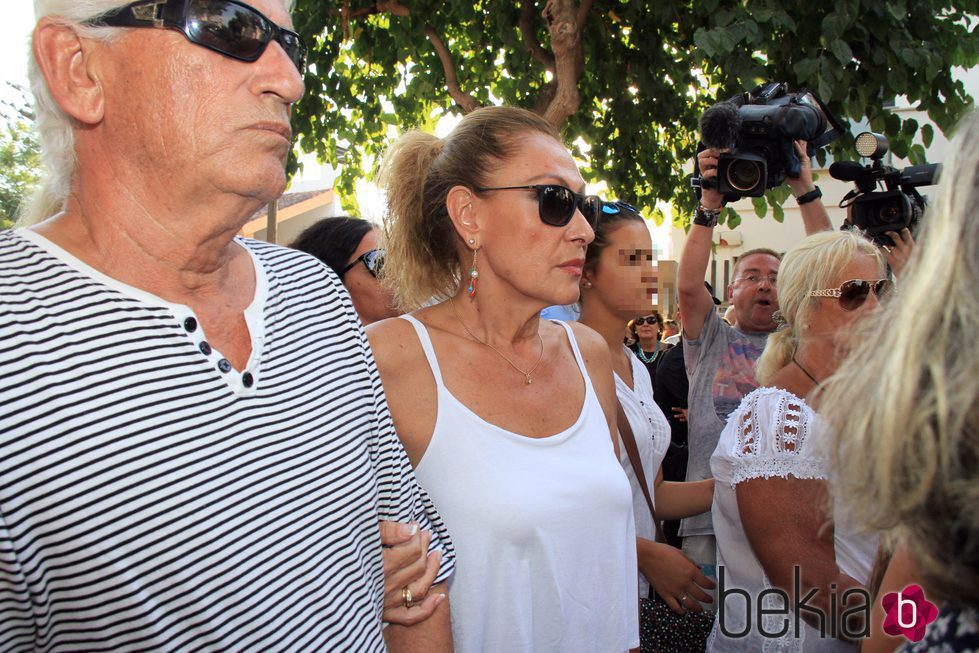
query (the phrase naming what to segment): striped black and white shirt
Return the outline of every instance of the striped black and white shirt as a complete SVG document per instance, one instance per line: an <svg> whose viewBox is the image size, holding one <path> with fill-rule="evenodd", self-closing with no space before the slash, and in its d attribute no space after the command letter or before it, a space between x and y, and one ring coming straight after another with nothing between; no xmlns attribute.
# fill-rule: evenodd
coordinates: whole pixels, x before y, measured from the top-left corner
<svg viewBox="0 0 979 653"><path fill-rule="evenodd" d="M416 480L394 431L375 364L348 296L334 274L305 254L255 241L239 240L256 264L256 294L245 315L252 338L252 353L245 370L236 370L208 343L192 311L105 276L30 230L0 234L0 652L116 650L382 651L381 618L383 584L378 519L413 520L433 533L432 547L444 550L439 582L449 576L455 559L444 525Z"/></svg>

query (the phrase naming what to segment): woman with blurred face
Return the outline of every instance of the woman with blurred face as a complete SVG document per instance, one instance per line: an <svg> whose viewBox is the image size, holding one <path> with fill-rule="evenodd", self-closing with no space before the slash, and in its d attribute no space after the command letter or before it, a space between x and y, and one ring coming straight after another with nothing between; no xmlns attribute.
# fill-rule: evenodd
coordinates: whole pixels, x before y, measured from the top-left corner
<svg viewBox="0 0 979 653"><path fill-rule="evenodd" d="M493 106L468 114L445 140L415 131L400 138L386 155L380 176L389 200L387 279L408 316L374 324L368 331L396 427L420 481L440 509L458 554L449 593L454 641L457 651L624 651L638 645L638 610L635 593L635 534L629 484L617 460L612 430L616 400L606 345L594 332L580 325L539 320L543 307L576 302L587 247L601 211L601 200L582 195L585 185L574 161L552 127L536 115L520 109ZM434 296L439 302L421 309Z"/></svg>
<svg viewBox="0 0 979 653"><path fill-rule="evenodd" d="M605 204L602 218L596 229L596 238L588 248L581 284L581 322L603 336L612 358L617 398L632 430L658 519L678 519L707 511L710 507L713 480L685 483L663 482L661 464L670 443L670 426L654 400L651 379L644 363L622 344L619 334L629 318L650 305L656 289L652 261L653 254L650 233L642 217L633 207L620 201ZM680 550L656 539L656 530L637 475L630 462L623 441L619 440L620 461L633 487L633 507L636 524L640 596L651 596L650 587L678 614L703 611L701 603L713 600L704 590L715 586ZM672 650L668 645L668 633L653 632L643 624L642 650ZM656 322L636 326L641 342L644 335L658 336L660 324Z"/></svg>
<svg viewBox="0 0 979 653"><path fill-rule="evenodd" d="M715 624L708 650L756 652L770 645L806 652L856 650L852 641L862 635L863 622L841 619L847 609L860 618L870 614L851 591L866 585L876 553L877 538L855 527L845 514L830 507L827 489L828 468L826 443L830 435L819 413L823 408L822 383L832 374L853 345L849 339L858 320L879 308L878 299L888 289L883 260L872 242L853 232L821 232L805 239L783 257L777 281L780 327L769 339L755 371L761 386L746 397L730 417L710 462L716 485L712 509L720 577L725 588L724 624ZM750 606L775 610L788 606L787 613L771 612L759 622L746 608L744 595L731 592L735 588L748 593ZM790 591L813 609L801 614L804 623L797 623ZM811 621L815 609L825 617Z"/></svg>

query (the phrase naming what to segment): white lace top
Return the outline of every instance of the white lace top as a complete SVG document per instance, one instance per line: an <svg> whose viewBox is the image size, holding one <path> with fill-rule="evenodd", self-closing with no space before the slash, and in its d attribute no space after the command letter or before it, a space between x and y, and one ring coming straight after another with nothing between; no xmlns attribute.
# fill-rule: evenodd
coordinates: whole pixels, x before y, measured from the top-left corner
<svg viewBox="0 0 979 653"><path fill-rule="evenodd" d="M772 586L746 536L740 516L735 491L737 484L755 478L826 479L826 425L805 401L783 389L762 387L747 395L728 421L710 461L715 482L712 515L717 540L717 560L719 577L718 600L723 602L708 643L709 651L780 652L853 652L856 647L837 639L819 637L819 632L804 622L799 625L799 636L795 637L796 621L791 614L764 615L758 624L758 594ZM877 538L869 533L856 531L836 505L833 514L836 558L840 570L863 583L867 582L876 553ZM782 598L766 593L763 607L778 610L783 607ZM759 627L771 634L784 630L787 619L789 627L784 637L763 637ZM773 514L770 528L792 528ZM746 612L748 601L743 593L730 590L745 590L750 598L751 613ZM747 631L743 637L732 636Z"/></svg>

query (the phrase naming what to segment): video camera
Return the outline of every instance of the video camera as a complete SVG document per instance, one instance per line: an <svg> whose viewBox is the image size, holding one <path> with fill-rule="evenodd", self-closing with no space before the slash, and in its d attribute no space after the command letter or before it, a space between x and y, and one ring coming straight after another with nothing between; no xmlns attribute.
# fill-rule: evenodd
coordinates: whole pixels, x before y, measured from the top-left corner
<svg viewBox="0 0 979 653"><path fill-rule="evenodd" d="M719 156L716 187L730 202L745 196L763 196L766 189L780 186L787 176L798 178L801 171L801 162L794 148L794 140L807 140L811 157L819 147L827 145L843 133L841 125L820 100L807 89L793 94L788 92L787 84L780 82L767 82L746 93L717 104L707 110L700 119L702 148L729 150ZM698 166L691 184L699 189L713 187L713 181L701 179Z"/></svg>
<svg viewBox="0 0 979 653"><path fill-rule="evenodd" d="M910 166L900 170L882 163L882 159L888 151L889 143L883 135L865 131L856 137L855 148L860 156L872 159L872 163L865 166L853 161L841 161L833 163L829 169L830 175L837 180L854 182L856 187L847 194L840 203L841 208L850 207L849 220L842 225L841 229L859 228L880 246L893 244L885 232L890 231L898 232L907 226L914 233L927 202L916 189L920 187L935 184L941 171L941 164L926 164ZM875 190L880 185L887 190Z"/></svg>

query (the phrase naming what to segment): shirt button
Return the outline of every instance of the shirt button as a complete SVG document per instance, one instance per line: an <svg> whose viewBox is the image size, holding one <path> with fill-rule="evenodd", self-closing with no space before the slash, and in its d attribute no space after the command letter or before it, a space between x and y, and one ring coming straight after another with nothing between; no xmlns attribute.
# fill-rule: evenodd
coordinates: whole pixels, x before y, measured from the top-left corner
<svg viewBox="0 0 979 653"><path fill-rule="evenodd" d="M226 373L230 372L232 368L231 363L227 359L223 358L217 362L217 367L221 372Z"/></svg>
<svg viewBox="0 0 979 653"><path fill-rule="evenodd" d="M252 374L246 371L242 376L242 382L245 387L248 388L252 387L254 383L254 379Z"/></svg>
<svg viewBox="0 0 979 653"><path fill-rule="evenodd" d="M196 319L192 317L189 317L184 320L183 325L187 332L192 333L197 330L197 323Z"/></svg>
<svg viewBox="0 0 979 653"><path fill-rule="evenodd" d="M208 342L202 341L199 346L200 351L206 356L210 356L212 349Z"/></svg>

